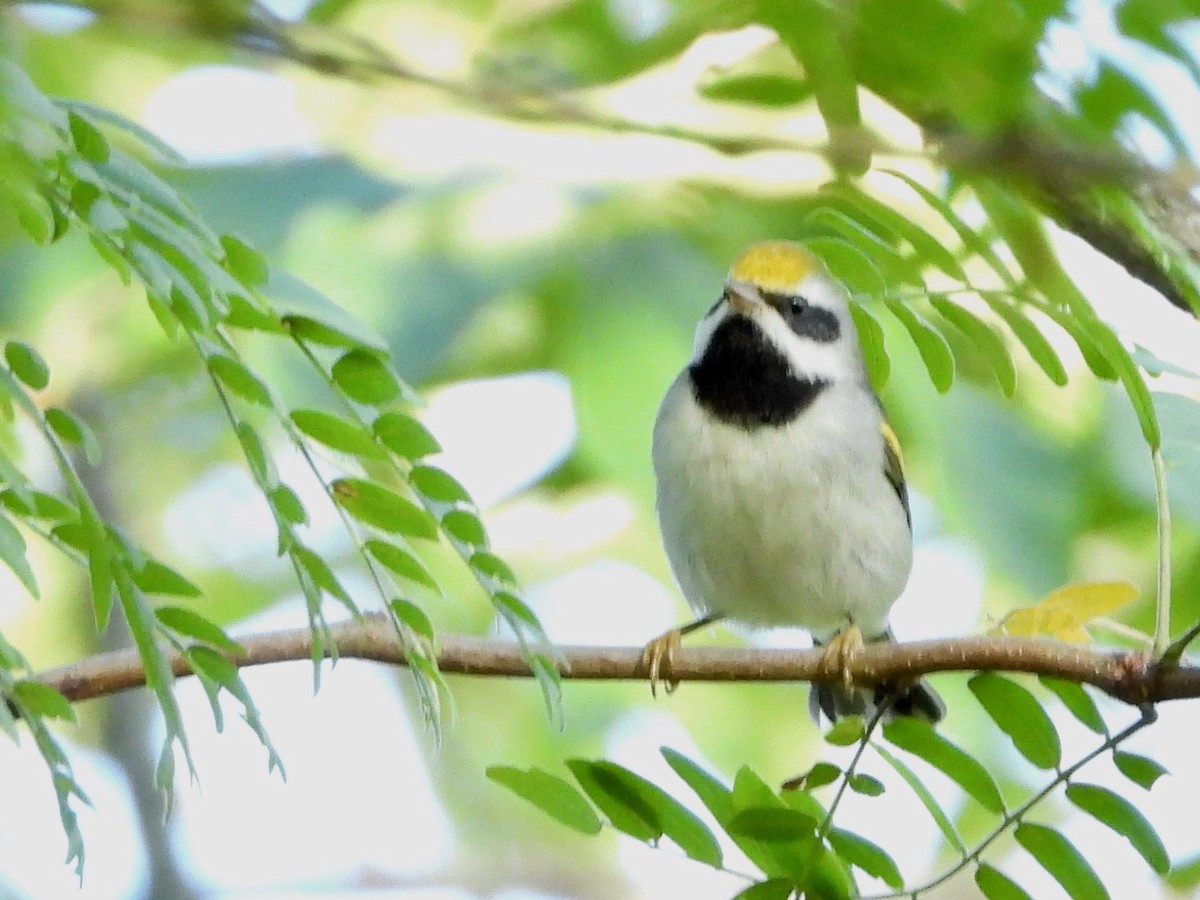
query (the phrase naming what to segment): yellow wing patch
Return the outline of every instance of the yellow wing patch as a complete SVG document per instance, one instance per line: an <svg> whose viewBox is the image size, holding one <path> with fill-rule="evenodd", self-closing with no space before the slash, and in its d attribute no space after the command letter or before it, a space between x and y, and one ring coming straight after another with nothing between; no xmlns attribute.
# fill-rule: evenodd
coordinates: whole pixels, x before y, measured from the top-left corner
<svg viewBox="0 0 1200 900"><path fill-rule="evenodd" d="M1013 610L998 625L996 630L1005 634L1022 637L1053 637L1067 642L1086 643L1092 639L1086 629L1087 624L1110 613L1134 600L1139 593L1136 587L1126 582L1078 583L1067 585L1052 592L1034 605Z"/></svg>
<svg viewBox="0 0 1200 900"><path fill-rule="evenodd" d="M904 480L904 469L903 456L898 437L888 421L885 419L881 419L881 430L885 443L887 454L889 458L894 457L899 470L898 474L900 479Z"/></svg>
<svg viewBox="0 0 1200 900"><path fill-rule="evenodd" d="M820 268L820 261L799 244L789 241L775 240L752 244L734 262L729 273L730 280L753 285L768 293L794 293L798 285L810 274Z"/></svg>
<svg viewBox="0 0 1200 900"><path fill-rule="evenodd" d="M881 419L880 427L884 443L885 458L884 471L885 476L891 484L897 495L903 507L911 529L911 513L907 494L902 453L897 435L885 419Z"/></svg>

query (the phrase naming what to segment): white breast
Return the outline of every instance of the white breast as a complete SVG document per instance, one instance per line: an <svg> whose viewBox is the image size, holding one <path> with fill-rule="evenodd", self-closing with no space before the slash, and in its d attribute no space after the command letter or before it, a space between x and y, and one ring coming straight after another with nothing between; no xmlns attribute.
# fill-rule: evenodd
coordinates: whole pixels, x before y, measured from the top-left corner
<svg viewBox="0 0 1200 900"><path fill-rule="evenodd" d="M875 399L861 386L839 382L826 389L796 421L783 427L748 430L715 421L697 406L685 371L669 388L655 424L653 457L658 486L657 508L667 556L686 599L700 613L716 612L750 624L801 626L823 640L853 620L869 638L885 630L888 611L904 587L912 562L911 536L902 507L884 473L884 454Z"/></svg>

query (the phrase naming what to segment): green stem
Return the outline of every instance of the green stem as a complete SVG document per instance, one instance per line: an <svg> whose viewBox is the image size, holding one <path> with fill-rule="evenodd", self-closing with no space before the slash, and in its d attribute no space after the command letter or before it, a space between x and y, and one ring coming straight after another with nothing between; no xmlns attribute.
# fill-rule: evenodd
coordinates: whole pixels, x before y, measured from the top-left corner
<svg viewBox="0 0 1200 900"><path fill-rule="evenodd" d="M831 827L835 811L839 805L875 730L891 706L893 698L885 698L875 710L866 725L864 733L848 766L844 771L837 790L831 802L828 810L816 833L818 846Z"/></svg>
<svg viewBox="0 0 1200 900"><path fill-rule="evenodd" d="M1152 460L1154 472L1157 519L1158 556L1156 594L1156 624L1153 648L1155 656L1164 659L1176 649L1170 644L1171 604L1170 512L1164 464L1160 446L1152 449ZM1172 662L1177 660L1184 647L1180 647Z"/></svg>

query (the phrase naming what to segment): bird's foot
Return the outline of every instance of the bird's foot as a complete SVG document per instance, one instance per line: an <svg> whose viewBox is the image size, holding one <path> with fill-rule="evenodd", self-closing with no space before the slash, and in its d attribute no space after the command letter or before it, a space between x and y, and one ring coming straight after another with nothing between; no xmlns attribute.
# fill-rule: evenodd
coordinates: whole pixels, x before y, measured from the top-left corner
<svg viewBox="0 0 1200 900"><path fill-rule="evenodd" d="M863 633L856 624L851 623L838 633L833 638L823 649L823 654L819 666L819 671L826 676L840 675L845 688L850 689L853 685L851 666L855 657L864 645Z"/></svg>
<svg viewBox="0 0 1200 900"><path fill-rule="evenodd" d="M681 646L682 633L679 628L668 631L646 644L640 662L648 671L652 696L657 696L657 689L660 679L663 683L667 694L672 693L678 685L678 680L672 678L670 672L674 656Z"/></svg>

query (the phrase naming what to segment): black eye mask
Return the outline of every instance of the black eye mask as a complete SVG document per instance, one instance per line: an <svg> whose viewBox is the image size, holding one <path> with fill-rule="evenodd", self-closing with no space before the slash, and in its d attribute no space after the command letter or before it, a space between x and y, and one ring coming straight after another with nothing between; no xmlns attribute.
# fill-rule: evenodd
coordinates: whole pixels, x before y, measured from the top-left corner
<svg viewBox="0 0 1200 900"><path fill-rule="evenodd" d="M823 307L811 305L804 297L763 293L763 299L777 310L794 333L823 344L835 342L839 337L841 332L840 322L833 312Z"/></svg>

